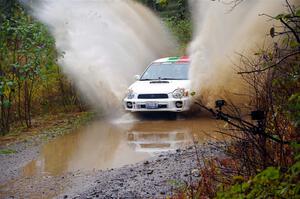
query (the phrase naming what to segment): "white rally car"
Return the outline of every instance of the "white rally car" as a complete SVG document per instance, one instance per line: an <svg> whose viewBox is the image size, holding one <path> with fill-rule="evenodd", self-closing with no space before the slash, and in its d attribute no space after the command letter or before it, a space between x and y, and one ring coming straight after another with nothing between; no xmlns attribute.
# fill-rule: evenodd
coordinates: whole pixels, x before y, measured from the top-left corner
<svg viewBox="0 0 300 199"><path fill-rule="evenodd" d="M132 84L128 89L128 93L124 99L124 106L126 110L133 112L167 111L172 112L181 112L189 110L191 102L190 93L190 81L188 78L189 59L186 55L182 57L170 57L159 59L151 63L144 72L141 76L136 76L137 81Z"/></svg>

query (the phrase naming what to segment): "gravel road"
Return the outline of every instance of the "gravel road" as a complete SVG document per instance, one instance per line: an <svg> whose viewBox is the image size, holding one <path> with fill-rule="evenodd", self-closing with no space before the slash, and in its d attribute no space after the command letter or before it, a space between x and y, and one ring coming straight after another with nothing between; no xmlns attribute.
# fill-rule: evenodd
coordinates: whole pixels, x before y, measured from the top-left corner
<svg viewBox="0 0 300 199"><path fill-rule="evenodd" d="M200 177L199 167L203 166L203 160L218 156L222 156L222 144L208 143L209 144L192 146L182 149L177 149L176 151L164 153L138 164L128 165L118 169L113 169L102 171L96 171L92 177L74 180L71 189L63 191L65 192L57 197L60 198L165 198L168 196L172 196L177 190L190 183L197 183Z"/></svg>
<svg viewBox="0 0 300 199"><path fill-rule="evenodd" d="M127 165L117 169L102 170L84 171L68 172L58 176L38 176L24 177L17 179L5 186L0 186L0 198L72 198L165 198L173 195L176 191L187 184L196 183L200 176L199 169L203 164L203 160L222 155L223 144L219 143L207 143L203 145L196 145L180 149L174 151L161 153L146 161L131 165ZM18 169L26 162L37 155L39 150L37 146L29 148L27 145L27 149L23 150L19 153L8 155L6 158L0 157L1 163L1 178L2 182L15 178L18 174Z"/></svg>

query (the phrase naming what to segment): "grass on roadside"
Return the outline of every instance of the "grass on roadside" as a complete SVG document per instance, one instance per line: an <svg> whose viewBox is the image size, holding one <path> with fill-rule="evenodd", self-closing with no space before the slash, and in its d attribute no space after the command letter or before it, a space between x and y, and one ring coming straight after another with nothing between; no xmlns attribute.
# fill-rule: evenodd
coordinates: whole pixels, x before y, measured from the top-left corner
<svg viewBox="0 0 300 199"><path fill-rule="evenodd" d="M13 154L17 152L17 151L10 149L0 149L0 155L4 155Z"/></svg>
<svg viewBox="0 0 300 199"><path fill-rule="evenodd" d="M92 120L95 116L94 112L75 112L71 113L50 114L45 115L36 117L33 120L33 124L31 128L25 128L22 124L18 124L13 127L10 133L4 136L0 137L0 145L9 145L13 143L25 141L25 142L37 136L41 136L42 140L47 140L54 137L70 132L75 129ZM6 154L11 152L4 151L2 153Z"/></svg>

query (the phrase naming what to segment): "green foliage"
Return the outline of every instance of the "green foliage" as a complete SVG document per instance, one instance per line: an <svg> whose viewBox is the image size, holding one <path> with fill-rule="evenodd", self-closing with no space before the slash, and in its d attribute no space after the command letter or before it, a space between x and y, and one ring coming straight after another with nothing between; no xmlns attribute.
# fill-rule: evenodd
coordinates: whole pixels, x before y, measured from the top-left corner
<svg viewBox="0 0 300 199"><path fill-rule="evenodd" d="M1 115L1 127L2 131L8 131L11 120L11 108L14 103L19 103L19 117L21 117L21 96L24 103L23 111L25 121L28 128L31 124L31 120L32 108L31 104L36 87L35 85L42 77L41 69L46 67L55 59L56 55L54 48L54 40L48 33L45 27L26 14L23 8L17 3L15 3L9 14L10 15L2 16L0 31L0 69L1 73L0 77ZM16 102L16 97L19 96L18 102Z"/></svg>
<svg viewBox="0 0 300 199"><path fill-rule="evenodd" d="M154 11L157 12L166 24L180 44L181 50L184 51L187 45L191 40L192 34L192 24L187 0L137 0L140 2L144 4L150 8ZM186 52L182 52L183 54Z"/></svg>
<svg viewBox="0 0 300 199"><path fill-rule="evenodd" d="M171 31L174 34L180 45L182 49L186 48L187 44L191 41L192 35L192 23L190 19L184 19L179 21L174 18L166 18L164 21Z"/></svg>
<svg viewBox="0 0 300 199"><path fill-rule="evenodd" d="M17 153L17 151L10 149L0 149L0 156L2 154L3 155L7 155Z"/></svg>
<svg viewBox="0 0 300 199"><path fill-rule="evenodd" d="M155 12L156 12L163 18L169 18L173 17L177 19L178 20L186 19L190 16L188 4L188 0L136 0L147 6Z"/></svg>
<svg viewBox="0 0 300 199"><path fill-rule="evenodd" d="M0 104L0 135L9 132L11 124L16 122L25 123L27 127L30 127L33 113L40 113L39 107L47 105L46 111L50 111L49 104L66 105L65 98L69 98L73 97L77 99L77 96L70 84L60 72L59 68L56 63L58 56L56 51L54 38L49 34L47 28L27 14L22 6L16 1L11 1L5 0L0 2L0 8L1 12L0 17ZM63 97L56 97L62 93Z"/></svg>
<svg viewBox="0 0 300 199"><path fill-rule="evenodd" d="M222 193L218 196L222 198L229 198L227 197L234 198L239 198L242 196L248 198L293 198L300 197L300 184L299 180L300 164L299 160L289 168L288 172L284 173L280 172L279 168L270 167L258 174L252 179L248 181L241 184L237 184L231 187L231 188L228 192Z"/></svg>
<svg viewBox="0 0 300 199"><path fill-rule="evenodd" d="M289 113L288 111L289 115L294 123L295 127L299 127L300 125L300 93L298 92L299 93L294 93L288 100L289 104L288 105Z"/></svg>
<svg viewBox="0 0 300 199"><path fill-rule="evenodd" d="M300 171L300 160L298 159L288 170L287 172L281 172L279 168L269 167L248 180L243 182L237 183L229 188L228 190L224 191L219 191L217 194L217 198L300 198L300 181L299 177Z"/></svg>

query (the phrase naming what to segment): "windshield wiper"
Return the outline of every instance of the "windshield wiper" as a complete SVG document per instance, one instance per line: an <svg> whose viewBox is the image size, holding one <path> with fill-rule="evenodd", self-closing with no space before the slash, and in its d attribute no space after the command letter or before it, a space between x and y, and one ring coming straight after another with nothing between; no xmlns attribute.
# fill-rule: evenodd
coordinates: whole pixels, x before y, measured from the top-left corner
<svg viewBox="0 0 300 199"><path fill-rule="evenodd" d="M183 80L185 79L173 78L161 78L161 80Z"/></svg>
<svg viewBox="0 0 300 199"><path fill-rule="evenodd" d="M147 79L140 79L140 81L146 81L157 80L155 79L149 79L145 78Z"/></svg>
<svg viewBox="0 0 300 199"><path fill-rule="evenodd" d="M145 78L147 79L140 79L140 81L154 81L167 80L184 80L186 79L172 78L163 78L153 79L149 79Z"/></svg>

